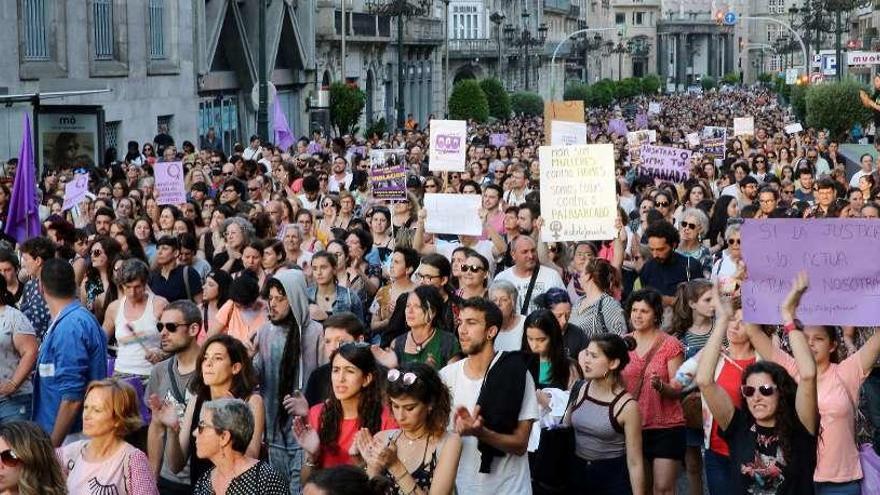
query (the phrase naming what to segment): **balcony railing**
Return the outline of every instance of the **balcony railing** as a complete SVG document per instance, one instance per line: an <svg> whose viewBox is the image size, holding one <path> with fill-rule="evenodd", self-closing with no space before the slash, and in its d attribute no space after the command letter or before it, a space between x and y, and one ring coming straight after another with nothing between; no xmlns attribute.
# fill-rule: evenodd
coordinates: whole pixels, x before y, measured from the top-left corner
<svg viewBox="0 0 880 495"><path fill-rule="evenodd" d="M429 44L433 45L442 44L444 38L442 20L437 18L418 17L407 19L404 23L404 43L409 44ZM396 31L396 27L392 27L392 40L396 42L397 36Z"/></svg>
<svg viewBox="0 0 880 495"><path fill-rule="evenodd" d="M449 54L451 58L489 58L498 56L498 43L496 39L452 39L448 41Z"/></svg>
<svg viewBox="0 0 880 495"><path fill-rule="evenodd" d="M374 38L381 37L386 38L390 38L391 34L390 17L386 16L367 13L346 11L346 32L347 36L354 36ZM342 14L340 10L336 10L335 14L334 31L337 36L341 36L342 32Z"/></svg>

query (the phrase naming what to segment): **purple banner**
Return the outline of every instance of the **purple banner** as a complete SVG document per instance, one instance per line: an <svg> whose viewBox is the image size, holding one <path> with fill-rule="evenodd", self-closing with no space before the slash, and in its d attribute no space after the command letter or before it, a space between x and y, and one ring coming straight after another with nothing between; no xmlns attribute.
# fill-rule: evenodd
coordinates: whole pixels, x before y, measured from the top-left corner
<svg viewBox="0 0 880 495"><path fill-rule="evenodd" d="M649 124L647 114L640 113L636 115L635 122L636 130L647 129Z"/></svg>
<svg viewBox="0 0 880 495"><path fill-rule="evenodd" d="M607 129L610 134L615 134L619 136L624 136L627 134L628 130L626 123L623 119L610 119L608 123Z"/></svg>
<svg viewBox="0 0 880 495"><path fill-rule="evenodd" d="M880 313L876 310L880 297L880 265L871 262L880 250L880 223L875 220L845 219L773 219L769 220L747 220L742 229L742 253L749 273L742 289L742 296L745 321L764 324L782 324L779 307L790 289L792 281L797 273L805 270L809 275L809 288L803 297L796 315L806 324L869 326L880 324Z"/></svg>
<svg viewBox="0 0 880 495"><path fill-rule="evenodd" d="M65 189L64 200L62 210L65 211L76 206L86 197L88 190L89 174L76 174L72 180L65 185Z"/></svg>
<svg viewBox="0 0 880 495"><path fill-rule="evenodd" d="M490 145L497 147L507 146L508 140L508 135L503 133L494 133L490 135Z"/></svg>
<svg viewBox="0 0 880 495"><path fill-rule="evenodd" d="M178 205L186 202L186 193L184 183L184 176L183 167L181 162L159 162L154 165L155 181L155 188L157 195L157 205L163 205L167 204Z"/></svg>
<svg viewBox="0 0 880 495"><path fill-rule="evenodd" d="M638 169L640 175L645 175L661 181L667 181L675 183L684 183L690 176L692 151L686 149L670 147L656 146L644 144L641 148Z"/></svg>

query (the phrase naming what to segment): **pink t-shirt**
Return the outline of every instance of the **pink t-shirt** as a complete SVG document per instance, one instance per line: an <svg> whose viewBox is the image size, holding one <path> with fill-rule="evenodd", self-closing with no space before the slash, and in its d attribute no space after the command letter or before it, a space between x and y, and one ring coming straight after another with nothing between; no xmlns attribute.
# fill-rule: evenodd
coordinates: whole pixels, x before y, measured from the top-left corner
<svg viewBox="0 0 880 495"><path fill-rule="evenodd" d="M644 378L638 400L639 411L642 417L643 429L657 429L677 427L685 425L683 413L680 400L662 397L651 385L651 377L657 375L664 383L669 383L673 377L670 376L667 364L671 359L683 355L683 350L680 340L662 332L659 337L664 340L646 367L643 357L638 355L635 350L629 352L630 362L624 369L622 374L627 391L631 394L636 395L636 389L641 373L644 367Z"/></svg>
<svg viewBox="0 0 880 495"><path fill-rule="evenodd" d="M860 350L839 364L832 364L817 378L818 407L820 418L821 439L818 443L818 456L816 469L814 475L814 481L840 483L861 479L863 475L858 452L854 439L855 431L855 412L853 408L853 400L858 400L861 383L867 376L863 371L860 360ZM782 366L798 381L796 362L793 357L776 347L773 360Z"/></svg>
<svg viewBox="0 0 880 495"><path fill-rule="evenodd" d="M71 443L55 450L67 480L67 488L71 494L126 493L149 495L158 495L156 483L146 455L141 451L126 442L110 457L99 462L88 462L82 455L89 440L83 440Z"/></svg>
<svg viewBox="0 0 880 495"><path fill-rule="evenodd" d="M264 306L258 311L254 312L255 316L251 319L246 321L243 317L241 310L235 307L233 300L228 300L225 304L218 309L216 316L217 321L226 323L224 333L234 337L242 342L246 342L253 337L257 329L264 325L267 321L266 311Z"/></svg>
<svg viewBox="0 0 880 495"><path fill-rule="evenodd" d="M359 419L342 419L336 444L339 447L334 452L324 446L321 451L320 465L323 469L345 464L352 464L352 460L349 454L349 450L354 441L355 435L361 427ZM309 425L316 431L320 431L320 417L324 406L323 402L310 408L308 416ZM381 425L380 430L386 430L398 428L395 420L387 407L383 407L381 418Z"/></svg>

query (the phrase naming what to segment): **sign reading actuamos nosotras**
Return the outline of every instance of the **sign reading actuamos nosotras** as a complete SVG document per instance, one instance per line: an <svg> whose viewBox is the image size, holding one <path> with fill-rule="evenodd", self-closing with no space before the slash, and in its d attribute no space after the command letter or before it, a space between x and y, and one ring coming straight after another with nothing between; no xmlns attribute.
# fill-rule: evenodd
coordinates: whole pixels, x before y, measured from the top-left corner
<svg viewBox="0 0 880 495"><path fill-rule="evenodd" d="M462 120L430 120L429 157L429 171L444 171L461 172L465 171L467 139L467 122Z"/></svg>
<svg viewBox="0 0 880 495"><path fill-rule="evenodd" d="M540 238L546 242L593 240L609 240L615 237L615 223L617 212L615 189L614 156L613 144L597 144L592 145L558 146L543 146L538 149L541 166L540 180L541 214L544 220Z"/></svg>

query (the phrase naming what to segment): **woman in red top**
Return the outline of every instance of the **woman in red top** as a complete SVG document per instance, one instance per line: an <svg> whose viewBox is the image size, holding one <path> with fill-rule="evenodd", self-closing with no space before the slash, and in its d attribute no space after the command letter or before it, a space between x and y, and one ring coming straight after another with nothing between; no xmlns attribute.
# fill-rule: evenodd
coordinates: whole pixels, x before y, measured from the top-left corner
<svg viewBox="0 0 880 495"><path fill-rule="evenodd" d="M683 349L679 340L665 333L660 327L663 311L661 295L653 289L645 289L634 292L627 301L626 310L632 333L637 345L635 350L629 352L630 362L622 372L627 391L637 400L642 421L643 448L646 486L652 487L655 495L674 493L678 467L684 459L685 449L685 423L680 400L681 386L673 379L677 370L683 361Z"/></svg>
<svg viewBox="0 0 880 495"><path fill-rule="evenodd" d="M324 403L315 405L310 409L307 422L301 416L294 419L293 434L305 453L301 478L304 483L315 469L327 468L343 464L354 464L353 456L359 456L352 446L357 432L361 429L368 430L370 434L397 427L392 415L384 404L381 383L382 377L368 343L352 343L342 344L330 357L332 394Z"/></svg>

